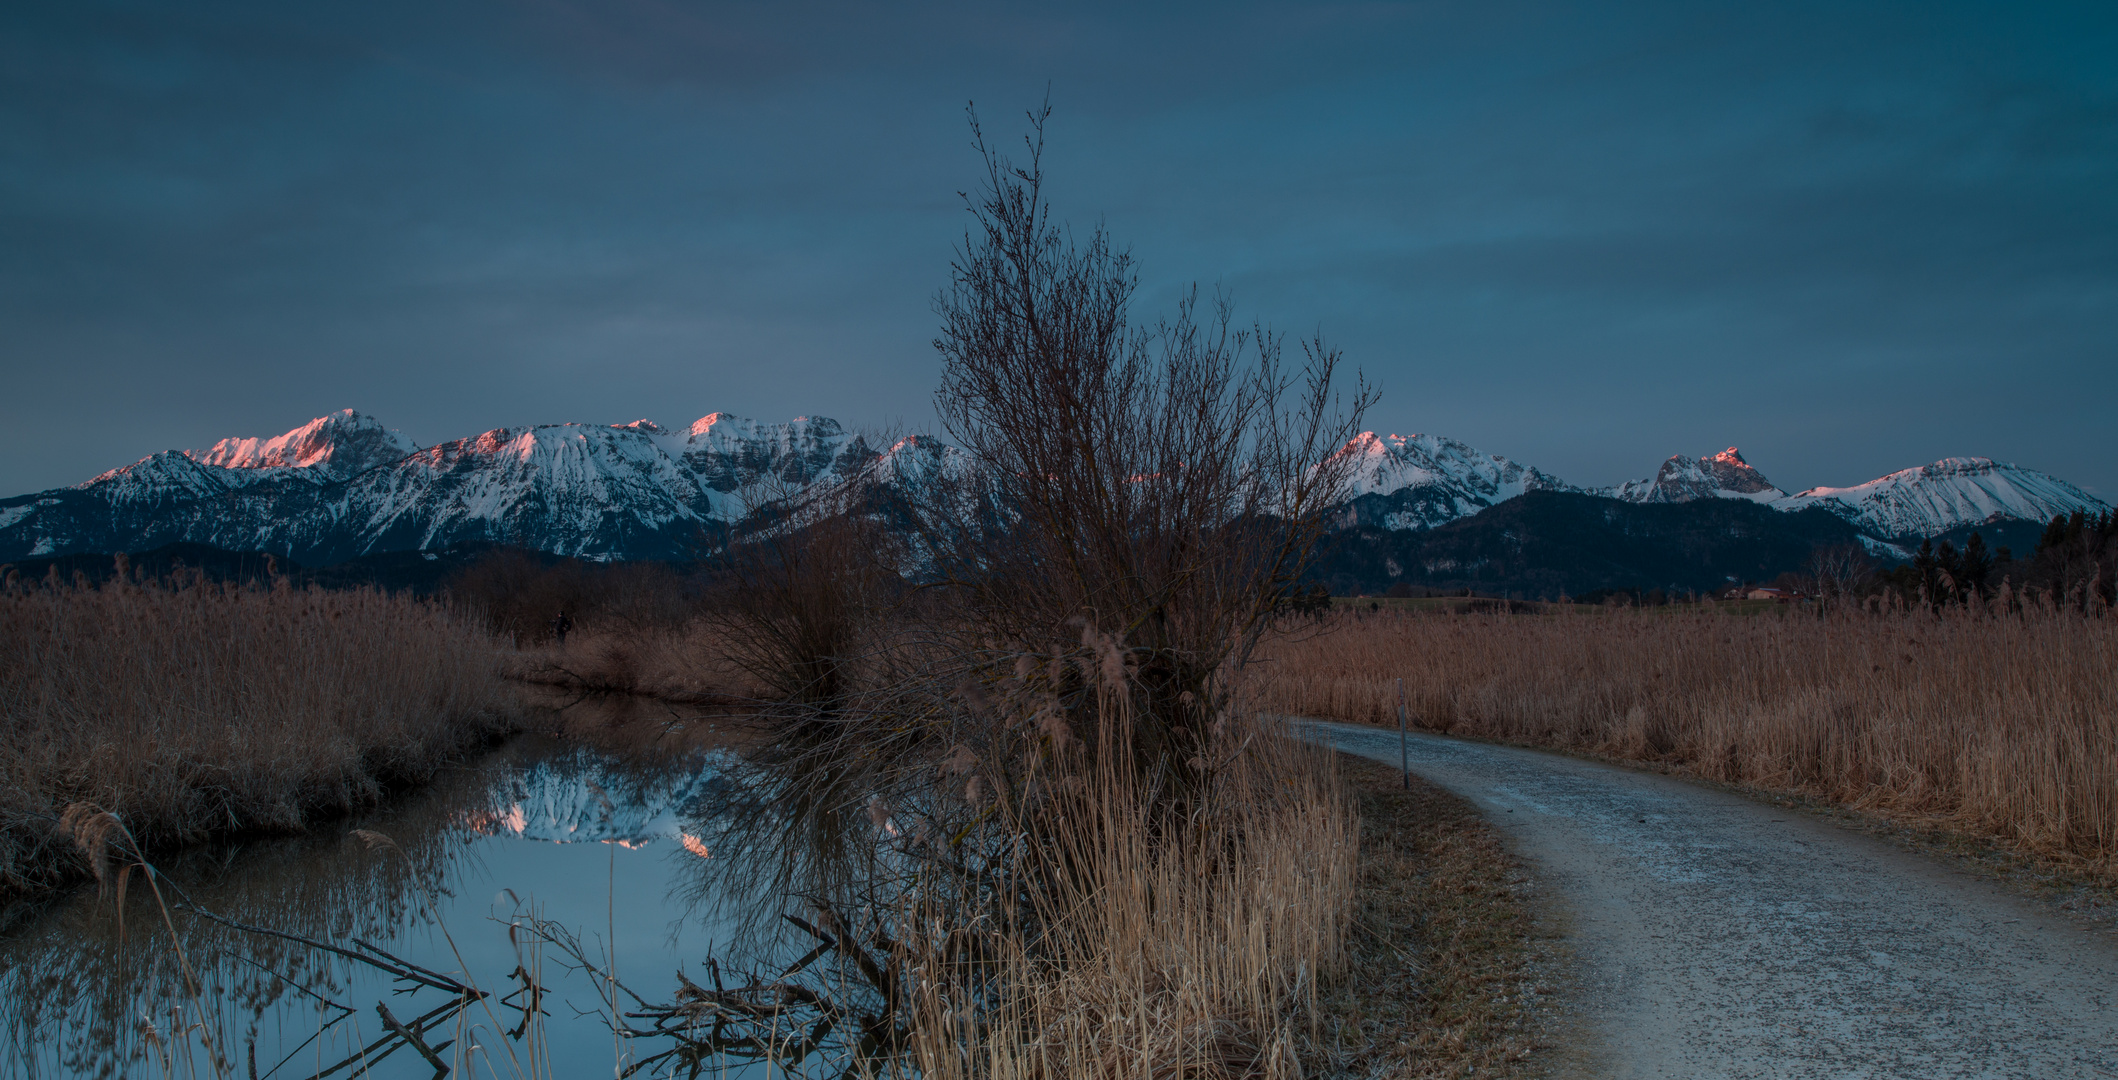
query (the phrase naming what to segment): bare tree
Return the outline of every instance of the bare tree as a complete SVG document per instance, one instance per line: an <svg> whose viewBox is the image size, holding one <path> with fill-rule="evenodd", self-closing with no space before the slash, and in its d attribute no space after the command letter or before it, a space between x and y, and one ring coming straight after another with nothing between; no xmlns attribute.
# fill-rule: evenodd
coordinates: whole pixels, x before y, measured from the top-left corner
<svg viewBox="0 0 2118 1080"><path fill-rule="evenodd" d="M740 490L746 517L720 537L710 562L716 574L707 612L728 658L767 690L775 707L797 722L842 720L851 699L873 680L861 676L886 651L889 614L903 601L900 543L872 511L875 485L872 464L840 478L756 476Z"/></svg>
<svg viewBox="0 0 2118 1080"><path fill-rule="evenodd" d="M1015 164L987 142L973 112L970 126L985 167L984 186L964 199L974 219L936 304L944 369L935 404L945 429L969 457L974 493L927 515L937 569L960 601L959 613L993 664L1029 656L1100 656L1124 665L1130 690L1131 738L1147 762L1190 756L1205 725L1227 704L1228 673L1243 666L1270 618L1300 587L1331 507L1345 501L1352 462L1341 454L1375 395L1362 379L1343 402L1332 386L1341 355L1318 338L1303 342L1303 363L1289 370L1280 338L1261 326L1239 327L1225 296L1201 313L1195 289L1168 316L1146 326L1131 321L1137 278L1132 258L1099 226L1081 238L1053 221L1040 165L1048 107L1030 115L1026 164ZM1035 681L1086 734L1091 680L1071 675L1081 664L1051 663Z"/></svg>
<svg viewBox="0 0 2118 1080"><path fill-rule="evenodd" d="M1854 597L1874 575L1874 563L1858 544L1820 545L1812 550L1806 569L1806 576L1814 594L1827 599Z"/></svg>

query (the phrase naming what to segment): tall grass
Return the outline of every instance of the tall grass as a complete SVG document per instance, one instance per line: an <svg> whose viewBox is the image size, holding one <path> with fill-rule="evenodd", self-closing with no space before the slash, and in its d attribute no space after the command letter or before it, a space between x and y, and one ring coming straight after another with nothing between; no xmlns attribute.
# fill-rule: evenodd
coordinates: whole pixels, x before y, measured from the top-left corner
<svg viewBox="0 0 2118 1080"><path fill-rule="evenodd" d="M2118 867L2118 619L2022 606L2007 614L2000 606L1904 614L1868 611L1730 617L1702 611L1612 609L1577 617L1384 614L1340 615L1317 631L1272 642L1265 699L1285 713L1394 724L1396 679L1403 677L1410 720L1420 728L1669 764L1700 776L1805 795L1893 815L1918 817L2111 871Z"/></svg>
<svg viewBox="0 0 2118 1080"><path fill-rule="evenodd" d="M1173 817L1155 789L1118 753L1090 752L1085 767L1055 773L1045 792L1001 803L1003 828L1023 844L1009 864L1023 906L993 911L991 947L975 954L992 967L992 979L930 978L914 982L915 1057L924 1078L1299 1077L1321 1024L1319 987L1340 969L1357 886L1358 822L1350 794L1327 759L1270 727L1231 723L1213 741L1226 757L1192 764L1208 777L1187 809Z"/></svg>
<svg viewBox="0 0 2118 1080"><path fill-rule="evenodd" d="M434 604L376 591L127 581L122 577L102 586L9 583L0 593L0 835L0 894L57 883L86 869L73 845L52 832L60 807L82 801L115 811L148 848L234 833L299 831L308 820L374 803L391 786L425 781L455 753L496 733L507 723L506 690L496 677L497 654L484 631Z"/></svg>

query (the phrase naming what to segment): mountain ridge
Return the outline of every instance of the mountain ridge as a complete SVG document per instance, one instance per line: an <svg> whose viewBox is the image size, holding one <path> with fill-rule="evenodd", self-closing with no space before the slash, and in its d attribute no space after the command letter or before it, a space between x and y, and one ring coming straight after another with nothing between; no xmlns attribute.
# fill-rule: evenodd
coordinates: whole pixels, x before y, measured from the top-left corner
<svg viewBox="0 0 2118 1080"><path fill-rule="evenodd" d="M165 450L74 485L0 500L0 560L150 549L178 542L271 553L316 566L379 553L497 543L592 559L680 558L697 550L702 534L739 522L765 502L793 500L866 470L887 485L913 489L959 469L960 451L927 434L878 445L824 416L771 423L714 411L678 429L643 420L607 425L571 423L505 427L424 447L367 415L346 408L272 437L222 439L206 450ZM2042 521L2057 513L2108 510L2103 501L2056 477L1985 458L1949 458L1844 488L1818 487L1792 495L1773 485L1733 447L1701 458L1672 455L1651 478L1599 489L1577 487L1541 470L1436 434L1382 435L1369 430L1336 451L1352 466L1352 497L1332 515L1336 528L1397 533L1437 529L1538 492L1577 494L1645 506L1732 498L1792 513L1818 508L1850 524L1873 553L1901 556L1921 538L1996 521Z"/></svg>
<svg viewBox="0 0 2118 1080"><path fill-rule="evenodd" d="M1792 495L1774 485L1744 459L1736 447L1700 459L1678 454L1666 460L1654 477L1590 492L1641 504L1691 501L1702 498L1738 498L1790 512L1819 507L1848 521L1870 539L1892 546L1912 543L1961 528L2010 520L2043 522L2060 513L2108 511L2109 505L2078 487L2047 474L1982 457L1955 457L1891 473L1863 484L1846 487L1814 487Z"/></svg>

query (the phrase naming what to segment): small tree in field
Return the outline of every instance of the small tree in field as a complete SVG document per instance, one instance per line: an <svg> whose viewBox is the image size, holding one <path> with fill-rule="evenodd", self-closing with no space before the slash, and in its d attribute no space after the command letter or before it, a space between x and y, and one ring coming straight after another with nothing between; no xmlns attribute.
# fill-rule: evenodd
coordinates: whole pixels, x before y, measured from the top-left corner
<svg viewBox="0 0 2118 1080"><path fill-rule="evenodd" d="M1343 404L1332 388L1341 355L1316 339L1305 342L1300 366L1283 364L1281 339L1260 326L1239 327L1225 297L1201 312L1195 291L1153 324L1132 320L1137 278L1132 259L1099 227L1079 237L1053 221L1040 164L1047 108L1030 116L1026 163L1017 165L986 142L973 113L970 125L986 171L982 188L965 200L974 220L937 302L943 372L935 403L945 429L974 462L975 500L990 528L962 529L962 503L934 534L960 538L935 545L937 562L993 670L1028 676L1084 736L1096 686L1123 685L1128 734L1143 765L1186 759L1227 702L1229 674L1243 665L1274 613L1296 597L1331 508L1345 500L1352 461L1339 455L1375 394L1360 380Z"/></svg>

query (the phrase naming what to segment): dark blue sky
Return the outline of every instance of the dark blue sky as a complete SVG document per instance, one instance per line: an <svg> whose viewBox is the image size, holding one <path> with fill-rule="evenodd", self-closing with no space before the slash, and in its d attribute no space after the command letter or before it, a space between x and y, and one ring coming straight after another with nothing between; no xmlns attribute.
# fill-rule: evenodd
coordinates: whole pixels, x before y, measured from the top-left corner
<svg viewBox="0 0 2118 1080"><path fill-rule="evenodd" d="M153 451L277 431L351 405L427 443L504 425L567 420L685 422L709 411L919 428L931 423L933 297L965 220L955 193L977 178L961 109L975 98L990 130L1013 134L1048 86L1055 107L1047 167L1062 214L1106 223L1141 259L1149 308L1194 279L1295 336L1320 328L1385 389L1371 427L1446 434L1585 484L1648 475L1662 457L1735 445L1782 487L1851 483L1955 453L2011 459L2118 497L2118 5L1421 3L1417 4L1114 6L691 4L668 2L8 5L0 30L0 495L75 482Z"/></svg>

